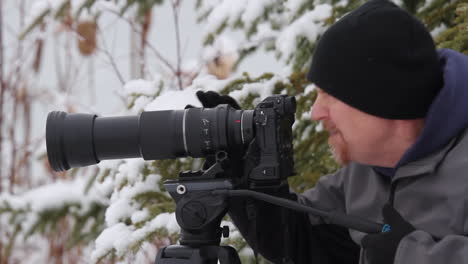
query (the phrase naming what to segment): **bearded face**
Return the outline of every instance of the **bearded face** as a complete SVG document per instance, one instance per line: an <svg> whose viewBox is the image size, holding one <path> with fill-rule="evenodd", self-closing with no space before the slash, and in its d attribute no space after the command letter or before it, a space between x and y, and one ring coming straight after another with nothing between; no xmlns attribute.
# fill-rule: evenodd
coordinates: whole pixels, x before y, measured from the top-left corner
<svg viewBox="0 0 468 264"><path fill-rule="evenodd" d="M400 146L400 143L405 141L400 136L396 136L401 130L402 122L378 117L363 112L341 101L320 89L319 89L318 96L312 108L312 119L323 123L324 128L329 132L329 137L328 141L331 150L336 161L343 165L347 165L350 162L358 162L364 164L382 166L382 165L393 166L407 146Z"/></svg>
<svg viewBox="0 0 468 264"><path fill-rule="evenodd" d="M327 130L329 134L328 143L330 147L330 149L334 159L340 164L343 165L347 165L350 161L348 151L348 147L346 142L343 136L337 128L332 122L327 120L328 121L323 121L323 125L326 130Z"/></svg>

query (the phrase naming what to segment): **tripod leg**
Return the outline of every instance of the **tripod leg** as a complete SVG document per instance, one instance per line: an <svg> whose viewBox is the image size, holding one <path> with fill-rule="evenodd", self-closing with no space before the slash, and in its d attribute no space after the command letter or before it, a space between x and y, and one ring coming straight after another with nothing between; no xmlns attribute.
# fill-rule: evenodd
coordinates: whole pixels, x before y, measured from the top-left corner
<svg viewBox="0 0 468 264"><path fill-rule="evenodd" d="M233 247L227 246L221 246L223 247L219 247L218 254L218 258L220 262L220 264L241 264L241 262L239 256L237 252Z"/></svg>
<svg viewBox="0 0 468 264"><path fill-rule="evenodd" d="M206 254L206 251L202 249L189 247L188 246L172 245L159 250L156 257L155 264L217 264L217 260L218 261L216 252L213 254Z"/></svg>

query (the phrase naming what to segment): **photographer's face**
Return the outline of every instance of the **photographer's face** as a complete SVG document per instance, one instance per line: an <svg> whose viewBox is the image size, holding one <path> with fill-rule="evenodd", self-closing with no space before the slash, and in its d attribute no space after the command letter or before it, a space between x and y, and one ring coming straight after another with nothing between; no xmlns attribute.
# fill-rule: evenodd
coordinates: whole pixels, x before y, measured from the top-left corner
<svg viewBox="0 0 468 264"><path fill-rule="evenodd" d="M328 141L335 158L339 163L345 165L351 161L372 165L376 165L380 164L380 159L385 158L384 145L391 136L393 129L393 123L389 120L370 115L348 105L323 91L319 89L317 98L312 108L312 119L318 121L322 121L325 129L330 133Z"/></svg>

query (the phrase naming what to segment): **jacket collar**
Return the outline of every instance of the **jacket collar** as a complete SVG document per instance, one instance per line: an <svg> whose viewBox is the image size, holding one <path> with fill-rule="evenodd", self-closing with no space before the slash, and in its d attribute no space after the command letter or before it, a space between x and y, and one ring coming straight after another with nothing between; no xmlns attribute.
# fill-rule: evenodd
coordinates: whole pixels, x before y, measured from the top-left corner
<svg viewBox="0 0 468 264"><path fill-rule="evenodd" d="M436 170L439 164L443 161L445 157L456 144L461 140L468 140L468 136L466 135L468 130L466 130L459 136L453 138L450 142L440 149L424 157L414 161L408 163L398 168L395 173L394 177L392 177L392 182L402 178L418 176L432 173Z"/></svg>

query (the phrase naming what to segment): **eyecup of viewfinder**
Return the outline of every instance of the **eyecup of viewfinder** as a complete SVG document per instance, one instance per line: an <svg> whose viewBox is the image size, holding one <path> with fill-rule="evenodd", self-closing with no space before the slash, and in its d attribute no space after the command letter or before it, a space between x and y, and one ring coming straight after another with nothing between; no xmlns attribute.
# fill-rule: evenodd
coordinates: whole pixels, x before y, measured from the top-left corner
<svg viewBox="0 0 468 264"><path fill-rule="evenodd" d="M47 152L50 165L54 171L64 171L74 167L84 166L98 163L99 161L96 157L93 139L93 130L95 115L83 114L68 114L64 112L54 111L47 116L46 133L46 138Z"/></svg>

